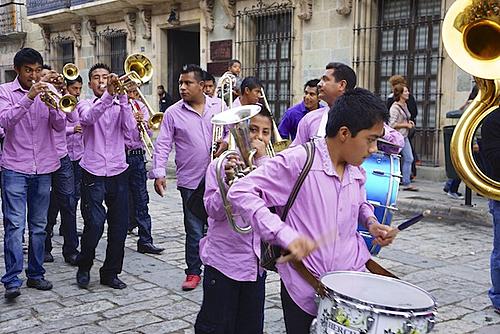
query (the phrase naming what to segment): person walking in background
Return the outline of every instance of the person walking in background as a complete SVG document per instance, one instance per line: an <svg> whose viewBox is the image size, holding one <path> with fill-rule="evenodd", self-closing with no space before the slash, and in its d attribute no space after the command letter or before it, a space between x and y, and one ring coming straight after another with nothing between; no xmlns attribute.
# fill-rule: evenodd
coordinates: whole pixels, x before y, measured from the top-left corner
<svg viewBox="0 0 500 334"><path fill-rule="evenodd" d="M159 112L165 112L166 109L174 103L172 96L166 91L163 85L158 85L157 88L157 93L159 97Z"/></svg>
<svg viewBox="0 0 500 334"><path fill-rule="evenodd" d="M206 71L203 71L204 75L204 83L205 83L203 91L204 93L205 94L210 97L214 97L216 88L216 82L214 76Z"/></svg>
<svg viewBox="0 0 500 334"><path fill-rule="evenodd" d="M411 116L406 103L409 98L409 90L405 85L399 84L395 86L393 91L394 95L394 101L390 109L390 116L389 125L396 130L398 130L404 138L404 146L401 152L403 160L402 171L403 177L402 182L403 190L414 191L418 191L418 189L411 185L411 166L414 158L412 153L411 144L408 138L409 130L415 127L415 123L411 120Z"/></svg>
<svg viewBox="0 0 500 334"><path fill-rule="evenodd" d="M282 138L286 138L294 140L296 136L298 124L301 119L309 112L320 108L320 102L318 94L318 87L319 79L313 79L306 82L304 86L304 93L303 100L299 103L289 108L283 116L278 128L280 134Z"/></svg>

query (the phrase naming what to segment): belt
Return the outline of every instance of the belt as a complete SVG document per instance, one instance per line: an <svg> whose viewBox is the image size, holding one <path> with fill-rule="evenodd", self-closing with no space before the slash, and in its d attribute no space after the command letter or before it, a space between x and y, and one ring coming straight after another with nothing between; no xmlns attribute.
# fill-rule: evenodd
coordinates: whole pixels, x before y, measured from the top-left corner
<svg viewBox="0 0 500 334"><path fill-rule="evenodd" d="M130 156L143 155L145 154L145 150L141 149L127 149L126 152L127 155Z"/></svg>

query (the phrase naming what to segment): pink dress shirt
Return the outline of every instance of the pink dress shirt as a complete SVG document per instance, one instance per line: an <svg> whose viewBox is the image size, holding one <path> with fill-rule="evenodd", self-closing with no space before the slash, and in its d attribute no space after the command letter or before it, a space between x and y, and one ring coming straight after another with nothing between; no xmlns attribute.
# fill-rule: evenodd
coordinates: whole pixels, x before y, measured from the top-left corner
<svg viewBox="0 0 500 334"><path fill-rule="evenodd" d="M83 134L75 132L75 126L80 124L79 116L83 108L86 104L86 102L79 101L75 109L76 113L76 119L67 119L66 132L66 138L68 153L71 161L76 161L81 159L84 153Z"/></svg>
<svg viewBox="0 0 500 334"><path fill-rule="evenodd" d="M0 85L0 126L5 130L5 137L1 167L20 173L29 174L45 174L52 173L60 167L60 162L56 150L54 135L54 131L65 131L66 114L47 107L38 95L33 101L27 97L28 91L22 88L17 78L12 82Z"/></svg>
<svg viewBox="0 0 500 334"><path fill-rule="evenodd" d="M139 149L144 149L144 144L141 138L140 131L139 132L137 121L134 120L136 126L125 134L125 145L126 149L132 150ZM128 103L136 103L139 110L141 110L144 116L144 122L143 122L147 132L147 135L151 136L153 131L150 131L148 127L149 113L147 108L144 103L138 100L132 100Z"/></svg>
<svg viewBox="0 0 500 334"><path fill-rule="evenodd" d="M362 237L357 231L358 222L365 224L369 217L374 216L373 207L366 201L365 182L365 172L359 167L347 165L342 180L340 180L331 162L325 139L315 139L316 151L312 167L303 184L285 222L281 222L280 215L271 213L268 207L284 207L292 189L306 160L306 153L303 147L292 148L282 152L248 175L234 184L229 190L228 197L235 212L241 214L244 219L249 222L262 239L286 248L299 235L306 236L319 243L319 248L302 261L316 278L328 272L341 270L356 271L364 271L366 262L370 258L370 254ZM316 315L317 307L314 301L315 291L289 263L278 264L278 271L290 296L299 307L311 315Z"/></svg>
<svg viewBox="0 0 500 334"><path fill-rule="evenodd" d="M67 140L66 136L68 123L70 122L74 123L78 121L79 118L77 109L76 108L71 113L67 113L66 116L66 126L62 131L54 131L54 136L56 147L57 154L59 158L60 159L64 158L68 153Z"/></svg>
<svg viewBox="0 0 500 334"><path fill-rule="evenodd" d="M212 142L212 128L211 119L213 115L221 111L221 100L205 96L205 108L202 115L198 114L190 105L181 100L168 108L165 112L158 137L155 143L155 147L153 156L152 169L149 174L149 178L158 178L165 177L167 161L173 145L175 142L176 150L175 162L177 169L177 186L195 190L205 174L207 166L210 162L210 154Z"/></svg>
<svg viewBox="0 0 500 334"><path fill-rule="evenodd" d="M136 125L126 94L115 98L106 91L99 100L97 97L92 100L83 100L84 105L80 115L80 122L83 128L83 134L85 151L81 160L80 166L93 175L110 177L115 176L125 171L128 167L126 161L124 137L126 132L132 130Z"/></svg>
<svg viewBox="0 0 500 334"><path fill-rule="evenodd" d="M205 187L204 201L206 210L208 214L208 228L207 235L200 240L200 257L203 263L215 268L226 276L237 281L256 281L257 274L261 275L263 270L259 267L260 250L260 238L256 233L252 232L245 234L235 232L228 222L226 216L216 178L216 164L219 159L215 159L208 167L205 180ZM255 165L259 166L269 160L269 156L259 158L255 161ZM235 217L238 225L245 226L245 223Z"/></svg>

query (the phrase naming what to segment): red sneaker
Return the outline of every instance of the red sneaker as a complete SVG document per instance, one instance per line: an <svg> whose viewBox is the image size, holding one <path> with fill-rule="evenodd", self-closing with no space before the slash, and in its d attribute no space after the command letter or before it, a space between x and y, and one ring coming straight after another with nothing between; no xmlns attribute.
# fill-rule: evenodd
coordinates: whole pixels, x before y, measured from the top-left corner
<svg viewBox="0 0 500 334"><path fill-rule="evenodd" d="M197 275L187 275L185 280L182 284L182 290L185 291L189 291L194 289L197 287L201 280L201 276Z"/></svg>

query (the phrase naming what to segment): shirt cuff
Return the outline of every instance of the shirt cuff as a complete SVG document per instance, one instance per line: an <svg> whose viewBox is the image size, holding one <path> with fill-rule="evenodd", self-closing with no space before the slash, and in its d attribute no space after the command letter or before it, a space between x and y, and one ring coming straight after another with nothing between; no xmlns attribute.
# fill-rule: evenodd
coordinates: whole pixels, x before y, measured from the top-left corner
<svg viewBox="0 0 500 334"><path fill-rule="evenodd" d="M121 94L123 95L119 95L119 101L121 105L126 104L128 104L128 96L125 94Z"/></svg>
<svg viewBox="0 0 500 334"><path fill-rule="evenodd" d="M260 166L261 166L266 163L269 159L272 159L268 156L267 155L260 157L254 160L255 164L255 166L259 167Z"/></svg>
<svg viewBox="0 0 500 334"><path fill-rule="evenodd" d="M299 233L297 232L289 226L284 223L283 222L283 226L281 230L277 233L276 238L277 241L279 245L283 248L288 248L288 247L291 242L299 237Z"/></svg>
<svg viewBox="0 0 500 334"><path fill-rule="evenodd" d="M166 175L165 170L161 168L155 168L157 169L153 169L148 173L148 177L151 179L164 178Z"/></svg>
<svg viewBox="0 0 500 334"><path fill-rule="evenodd" d="M105 91L101 97L101 101L106 105L108 105L112 104L113 100L113 96L109 94L107 90L105 90Z"/></svg>
<svg viewBox="0 0 500 334"><path fill-rule="evenodd" d="M27 95L22 98L21 99L18 103L19 103L19 105L28 110L34 102L34 100L31 100Z"/></svg>

